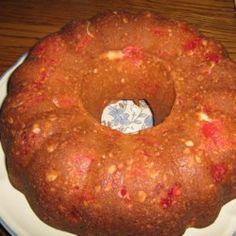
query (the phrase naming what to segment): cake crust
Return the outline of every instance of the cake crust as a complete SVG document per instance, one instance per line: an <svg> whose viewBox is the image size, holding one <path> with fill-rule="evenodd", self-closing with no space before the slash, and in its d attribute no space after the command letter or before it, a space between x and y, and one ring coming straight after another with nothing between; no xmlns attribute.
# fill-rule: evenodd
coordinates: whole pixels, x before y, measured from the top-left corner
<svg viewBox="0 0 236 236"><path fill-rule="evenodd" d="M116 236L172 235L181 236L188 227L203 227L212 223L216 218L223 204L236 197L236 121L236 65L228 56L222 45L214 40L203 36L192 26L187 23L163 18L153 13L145 12L138 14L123 12L111 12L86 20L74 20L57 32L41 40L31 51L25 62L15 71L10 80L8 94L1 109L0 118L1 143L6 156L8 172L12 184L25 195L35 213L46 223L62 230L85 236ZM103 126L99 122L103 108L112 101L122 99L145 100L151 107L155 120L155 127L141 131L137 134L127 135Z"/></svg>

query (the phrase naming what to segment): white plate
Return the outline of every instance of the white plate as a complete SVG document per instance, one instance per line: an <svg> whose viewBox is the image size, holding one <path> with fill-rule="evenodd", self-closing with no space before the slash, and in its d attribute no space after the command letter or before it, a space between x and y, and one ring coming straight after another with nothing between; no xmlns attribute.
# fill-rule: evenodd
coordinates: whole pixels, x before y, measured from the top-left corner
<svg viewBox="0 0 236 236"><path fill-rule="evenodd" d="M23 194L13 188L9 181L6 169L4 154L0 144L0 147L0 217L0 221L6 229L11 235L28 236L69 236L73 235L53 228L47 225L40 220L38 218L32 211ZM234 200L224 206L221 211L215 223L208 227L201 229L194 229L192 228L187 230L184 236L236 236L236 200ZM0 77L0 107L6 94L7 88L7 83L10 76L17 66L23 62L27 55L26 53L18 60L16 64Z"/></svg>

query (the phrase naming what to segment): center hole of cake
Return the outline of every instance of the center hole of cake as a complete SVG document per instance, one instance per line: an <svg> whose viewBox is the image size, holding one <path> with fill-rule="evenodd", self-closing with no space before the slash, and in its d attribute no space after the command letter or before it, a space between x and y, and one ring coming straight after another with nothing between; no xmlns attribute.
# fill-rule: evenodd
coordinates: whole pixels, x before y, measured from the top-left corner
<svg viewBox="0 0 236 236"><path fill-rule="evenodd" d="M99 63L96 67L96 73L94 74L91 69L87 77L84 78L83 83L81 83L81 92L80 96L85 112L98 123L109 127L112 129L116 129L123 133L138 133L139 131L146 132L152 128L156 128L156 126L162 125L172 112L176 97L175 85L172 79L172 74L161 64L155 63L152 67L152 63L148 66L139 68L124 64L118 64L114 62L111 67L110 62L106 65Z"/></svg>
<svg viewBox="0 0 236 236"><path fill-rule="evenodd" d="M143 100L120 100L109 103L104 109L101 116L101 124L109 127L112 129L117 130L123 133L137 133L141 130L153 127L154 125L154 117L151 109L147 101Z"/></svg>

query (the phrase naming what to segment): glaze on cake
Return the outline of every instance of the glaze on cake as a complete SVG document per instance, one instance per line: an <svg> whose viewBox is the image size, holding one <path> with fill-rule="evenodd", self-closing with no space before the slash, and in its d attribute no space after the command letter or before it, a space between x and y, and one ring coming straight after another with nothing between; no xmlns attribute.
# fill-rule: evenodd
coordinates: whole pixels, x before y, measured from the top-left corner
<svg viewBox="0 0 236 236"><path fill-rule="evenodd" d="M34 211L44 222L57 228L80 235L149 236L182 235L188 227L203 227L212 223L216 218L223 204L236 197L236 121L236 64L228 58L222 45L212 39L204 37L192 26L184 22L161 18L153 13L132 14L121 12L114 12L97 16L89 20L76 20L67 25L60 31L44 38L33 48L25 62L16 71L10 79L8 95L2 107L0 117L1 142L6 156L8 172L12 184L25 195ZM155 127L141 131L137 134L123 134L100 124L101 111L109 102L123 99L140 100L144 99L151 107L155 118Z"/></svg>

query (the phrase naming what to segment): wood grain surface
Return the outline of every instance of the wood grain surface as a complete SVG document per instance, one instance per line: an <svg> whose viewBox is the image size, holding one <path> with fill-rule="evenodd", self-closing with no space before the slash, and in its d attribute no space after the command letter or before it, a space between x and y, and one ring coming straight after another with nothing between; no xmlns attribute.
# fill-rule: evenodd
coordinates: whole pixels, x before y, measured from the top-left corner
<svg viewBox="0 0 236 236"><path fill-rule="evenodd" d="M210 37L214 37L223 43L232 59L236 60L236 16L234 12L234 0L143 0L66 0L42 0L38 1L26 0L0 0L0 74L7 70L18 58L32 47L39 39L52 32L59 30L67 22L74 18L88 18L101 12L111 10L125 9L134 12L142 10L150 10L167 17L172 17L177 19L189 21L198 27L202 33ZM1 228L0 235L7 235Z"/></svg>

